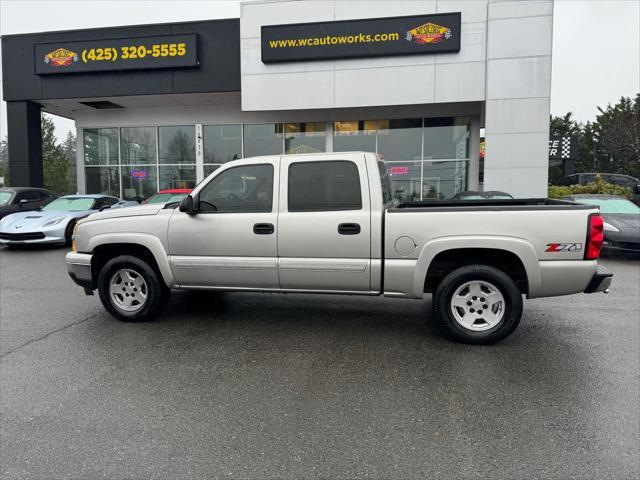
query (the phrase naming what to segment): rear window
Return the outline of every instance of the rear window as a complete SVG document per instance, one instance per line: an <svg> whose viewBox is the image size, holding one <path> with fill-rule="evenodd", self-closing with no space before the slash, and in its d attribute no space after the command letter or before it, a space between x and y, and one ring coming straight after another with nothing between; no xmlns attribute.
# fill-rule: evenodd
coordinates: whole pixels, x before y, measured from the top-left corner
<svg viewBox="0 0 640 480"><path fill-rule="evenodd" d="M377 163L381 180L381 184L383 199L383 203L385 204L392 201L392 191L390 178L385 164L384 162L378 161Z"/></svg>
<svg viewBox="0 0 640 480"><path fill-rule="evenodd" d="M312 162L298 162L290 165L288 175L288 211L293 212L324 211L355 210L360 210L362 206L361 188L358 169L355 163L348 161L316 161Z"/></svg>
<svg viewBox="0 0 640 480"><path fill-rule="evenodd" d="M11 199L13 195L13 192L7 191L0 191L0 206L7 204Z"/></svg>

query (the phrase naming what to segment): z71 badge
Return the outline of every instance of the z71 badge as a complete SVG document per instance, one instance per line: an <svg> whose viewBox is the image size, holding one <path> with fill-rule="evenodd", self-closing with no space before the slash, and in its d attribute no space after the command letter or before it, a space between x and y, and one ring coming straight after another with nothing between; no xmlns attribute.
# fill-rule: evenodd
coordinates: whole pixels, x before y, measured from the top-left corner
<svg viewBox="0 0 640 480"><path fill-rule="evenodd" d="M548 243L547 246L546 252L556 253L563 252L578 252L582 250L582 243Z"/></svg>

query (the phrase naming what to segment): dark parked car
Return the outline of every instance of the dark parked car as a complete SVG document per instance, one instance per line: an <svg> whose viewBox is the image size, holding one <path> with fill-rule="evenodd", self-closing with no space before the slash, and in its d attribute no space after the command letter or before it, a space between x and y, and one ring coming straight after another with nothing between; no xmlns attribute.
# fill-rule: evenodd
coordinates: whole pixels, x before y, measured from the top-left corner
<svg viewBox="0 0 640 480"><path fill-rule="evenodd" d="M27 187L5 187L0 189L0 219L7 215L18 212L38 210L56 198L56 195L46 189Z"/></svg>
<svg viewBox="0 0 640 480"><path fill-rule="evenodd" d="M640 198L640 179L628 175L607 173L578 173L566 177L564 183L567 185L571 185L578 184L583 185L595 182L597 176L599 175L605 182L629 188L633 194L633 200L637 203Z"/></svg>
<svg viewBox="0 0 640 480"><path fill-rule="evenodd" d="M640 254L640 208L630 201L622 197L607 195L575 195L565 197L565 199L579 203L598 206L604 221L604 236L603 251L619 252L636 254Z"/></svg>

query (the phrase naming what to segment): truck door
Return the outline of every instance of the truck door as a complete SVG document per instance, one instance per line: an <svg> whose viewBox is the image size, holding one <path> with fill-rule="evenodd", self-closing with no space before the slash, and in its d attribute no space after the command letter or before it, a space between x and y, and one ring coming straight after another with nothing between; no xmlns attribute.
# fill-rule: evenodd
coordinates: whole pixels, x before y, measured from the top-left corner
<svg viewBox="0 0 640 480"><path fill-rule="evenodd" d="M371 283L370 274L371 257L370 244L371 225L369 189L364 154L345 154L343 159L336 160L334 154L330 157L314 156L312 160L303 156L283 156L280 165L280 192L278 226L278 259L280 288L337 291L369 291Z"/></svg>
<svg viewBox="0 0 640 480"><path fill-rule="evenodd" d="M178 283L186 287L278 288L276 236L278 179L277 171L278 163L268 160L261 163L238 165L227 168L222 167L220 173L195 192L194 199L196 213L192 215L175 210L169 222L168 237L172 269Z"/></svg>

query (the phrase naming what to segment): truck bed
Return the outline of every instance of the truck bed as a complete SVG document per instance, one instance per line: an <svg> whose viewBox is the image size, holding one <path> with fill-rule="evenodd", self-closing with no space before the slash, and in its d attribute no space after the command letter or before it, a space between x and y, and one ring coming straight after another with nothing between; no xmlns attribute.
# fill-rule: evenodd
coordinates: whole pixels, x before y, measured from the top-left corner
<svg viewBox="0 0 640 480"><path fill-rule="evenodd" d="M546 198L530 198L526 199L496 199L474 200L426 200L415 202L402 202L395 206L388 209L389 212L410 211L421 211L425 209L429 209L429 211L442 211L461 210L465 211L482 210L546 210L550 209L557 210L586 210L593 209L594 207L569 201Z"/></svg>

